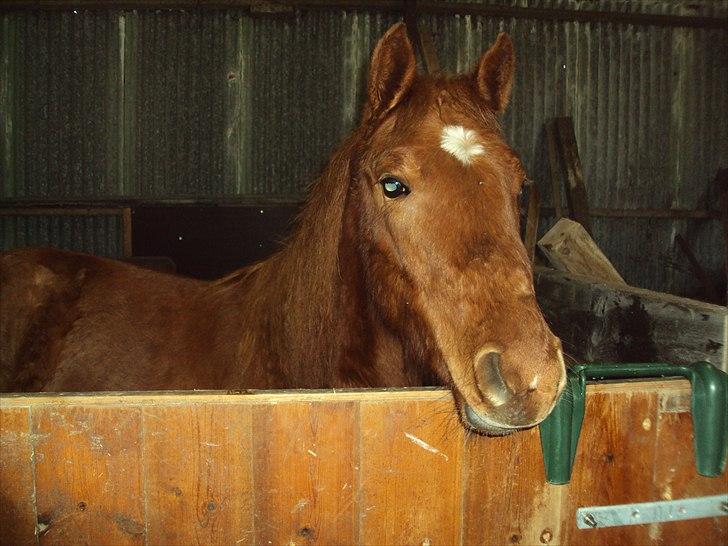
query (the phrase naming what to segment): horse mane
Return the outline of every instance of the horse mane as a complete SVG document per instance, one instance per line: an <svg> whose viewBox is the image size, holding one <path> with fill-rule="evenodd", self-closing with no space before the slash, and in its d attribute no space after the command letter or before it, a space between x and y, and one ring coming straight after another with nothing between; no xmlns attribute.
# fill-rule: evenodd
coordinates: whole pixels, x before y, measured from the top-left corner
<svg viewBox="0 0 728 546"><path fill-rule="evenodd" d="M364 133L362 124L337 148L326 168L313 184L308 197L296 219L294 228L281 249L265 260L233 272L210 285L209 297L217 301L224 298L232 315L231 321L239 333L242 326L243 336L237 356L243 363L238 373L249 375L254 367L266 367L267 383L277 387L292 384L313 388L328 387L336 383L338 355L342 337L350 334L341 330L341 311L338 298L342 283L339 260L339 247L342 235L347 194L352 178L352 165Z"/></svg>

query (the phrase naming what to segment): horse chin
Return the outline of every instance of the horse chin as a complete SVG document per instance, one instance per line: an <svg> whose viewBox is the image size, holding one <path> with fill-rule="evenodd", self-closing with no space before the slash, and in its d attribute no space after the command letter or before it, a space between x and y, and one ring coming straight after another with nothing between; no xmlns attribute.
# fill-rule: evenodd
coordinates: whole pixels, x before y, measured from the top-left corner
<svg viewBox="0 0 728 546"><path fill-rule="evenodd" d="M461 415L465 426L476 433L487 436L506 436L518 430L517 428L504 427L494 422L486 416L479 413L469 404L463 400Z"/></svg>

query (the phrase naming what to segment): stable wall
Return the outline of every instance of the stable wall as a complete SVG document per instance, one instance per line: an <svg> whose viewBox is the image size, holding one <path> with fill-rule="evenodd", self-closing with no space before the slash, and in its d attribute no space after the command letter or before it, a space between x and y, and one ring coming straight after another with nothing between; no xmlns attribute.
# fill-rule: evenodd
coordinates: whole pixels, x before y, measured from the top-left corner
<svg viewBox="0 0 728 546"><path fill-rule="evenodd" d="M498 439L466 434L454 415L451 394L442 389L332 392L287 392L244 394L206 393L170 393L2 395L0 402L0 544L54 544L390 544L621 544L715 545L728 542L728 517L596 530L578 530L575 524L576 507L693 497L727 492L726 475L711 479L698 476L694 469L688 382L666 381L589 386L586 415L572 481L567 487L546 484L537 429Z"/></svg>

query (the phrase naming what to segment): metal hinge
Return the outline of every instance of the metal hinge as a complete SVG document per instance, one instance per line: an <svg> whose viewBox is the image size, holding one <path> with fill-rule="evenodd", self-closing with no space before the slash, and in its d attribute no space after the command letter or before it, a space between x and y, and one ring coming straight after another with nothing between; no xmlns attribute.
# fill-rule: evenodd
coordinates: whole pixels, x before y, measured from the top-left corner
<svg viewBox="0 0 728 546"><path fill-rule="evenodd" d="M617 505L585 507L576 510L577 528L583 529L657 523L724 516L728 516L728 494L673 500Z"/></svg>

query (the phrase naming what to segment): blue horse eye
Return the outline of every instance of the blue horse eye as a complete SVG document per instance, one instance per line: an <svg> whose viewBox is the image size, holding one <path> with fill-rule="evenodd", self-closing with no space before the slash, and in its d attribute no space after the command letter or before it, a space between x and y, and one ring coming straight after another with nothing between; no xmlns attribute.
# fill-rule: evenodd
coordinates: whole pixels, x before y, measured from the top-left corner
<svg viewBox="0 0 728 546"><path fill-rule="evenodd" d="M396 178L392 177L386 177L380 181L384 192L385 196L389 198L395 198L404 195L408 194L410 190L405 184Z"/></svg>

